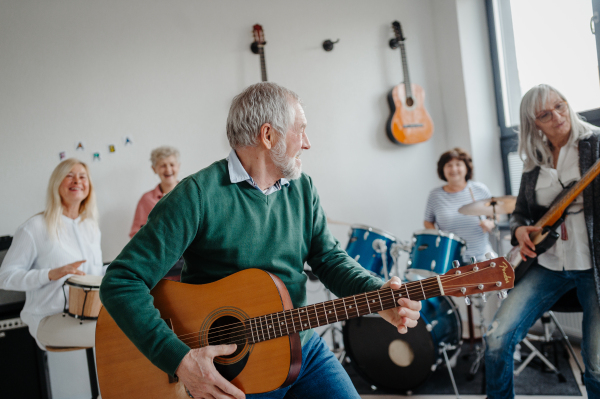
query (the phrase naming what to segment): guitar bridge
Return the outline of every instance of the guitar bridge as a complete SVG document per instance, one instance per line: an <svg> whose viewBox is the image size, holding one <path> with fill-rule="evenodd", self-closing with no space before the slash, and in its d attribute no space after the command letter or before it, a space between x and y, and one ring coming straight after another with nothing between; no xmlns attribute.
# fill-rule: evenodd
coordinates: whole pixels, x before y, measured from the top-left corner
<svg viewBox="0 0 600 399"><path fill-rule="evenodd" d="M406 124L408 125L403 125L403 128L415 128L422 127L425 125L421 124Z"/></svg>

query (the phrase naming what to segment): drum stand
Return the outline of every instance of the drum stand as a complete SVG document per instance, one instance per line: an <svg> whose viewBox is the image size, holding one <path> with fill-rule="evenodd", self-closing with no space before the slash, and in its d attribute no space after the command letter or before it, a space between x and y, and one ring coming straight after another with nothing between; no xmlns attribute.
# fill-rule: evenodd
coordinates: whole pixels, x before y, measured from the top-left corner
<svg viewBox="0 0 600 399"><path fill-rule="evenodd" d="M457 347L452 345L446 344L442 342L441 344L440 342L440 349L443 354L447 369L452 383L455 394L457 399L460 399L460 397L455 380L453 374L450 360L447 353L447 350L452 350L457 349ZM455 358L458 355L459 351L455 354Z"/></svg>
<svg viewBox="0 0 600 399"><path fill-rule="evenodd" d="M485 320L483 314L485 303L479 295L475 296L475 294L472 298L477 300L474 305L479 312L480 318L479 324L479 328L481 336L481 345L475 345L475 359L472 364L469 372L471 380L476 375L481 365L485 355L485 342L484 337L486 330L485 324Z"/></svg>

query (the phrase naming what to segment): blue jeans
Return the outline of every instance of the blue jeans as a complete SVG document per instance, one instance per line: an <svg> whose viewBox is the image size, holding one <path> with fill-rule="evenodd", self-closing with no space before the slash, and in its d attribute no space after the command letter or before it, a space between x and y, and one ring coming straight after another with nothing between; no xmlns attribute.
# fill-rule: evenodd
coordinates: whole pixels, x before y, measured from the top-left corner
<svg viewBox="0 0 600 399"><path fill-rule="evenodd" d="M294 399L298 398L325 399L343 398L360 399L358 394L348 375L321 337L316 332L302 348L302 366L298 377L292 385L268 393L245 395L249 399L272 399L279 398Z"/></svg>
<svg viewBox="0 0 600 399"><path fill-rule="evenodd" d="M527 273L503 302L486 334L486 349L485 358L487 393L489 399L513 398L515 394L513 377L514 365L513 354L516 346L526 335L531 326L564 294L576 286L578 298L583 308L583 316L582 331L583 335L582 352L585 368L585 384L589 398L600 398L600 308L595 288L593 271L553 271L535 264Z"/></svg>

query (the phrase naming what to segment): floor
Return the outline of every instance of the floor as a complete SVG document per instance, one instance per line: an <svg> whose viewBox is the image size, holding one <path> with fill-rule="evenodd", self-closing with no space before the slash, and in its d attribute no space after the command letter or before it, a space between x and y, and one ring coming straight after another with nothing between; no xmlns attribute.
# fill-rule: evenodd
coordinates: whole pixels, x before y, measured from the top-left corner
<svg viewBox="0 0 600 399"><path fill-rule="evenodd" d="M400 398L423 399L450 399L457 397L454 395L415 395L411 396L397 395L362 395L362 399L396 399ZM535 399L539 398L548 399L587 399L587 394L584 386L580 383L579 387L582 393L582 396L527 396L517 395L515 399ZM578 381L580 381L579 372L574 360L570 357L571 368ZM465 399L486 399L485 395L461 395L460 398ZM580 348L574 344L574 349L576 354L581 364L582 362Z"/></svg>

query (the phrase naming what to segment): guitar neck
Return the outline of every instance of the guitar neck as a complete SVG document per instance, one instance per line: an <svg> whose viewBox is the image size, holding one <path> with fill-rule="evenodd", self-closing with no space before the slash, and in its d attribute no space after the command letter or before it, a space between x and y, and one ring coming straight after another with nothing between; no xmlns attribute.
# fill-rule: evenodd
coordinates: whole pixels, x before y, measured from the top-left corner
<svg viewBox="0 0 600 399"><path fill-rule="evenodd" d="M407 59L404 43L403 42L399 42L403 71L405 90L406 94L406 98L411 98L412 96L412 91L408 68Z"/></svg>
<svg viewBox="0 0 600 399"><path fill-rule="evenodd" d="M600 173L600 159L594 163L594 164L579 181L570 188L566 192L559 201L550 208L546 213L535 225L538 227L544 227L553 225L560 217L571 203Z"/></svg>
<svg viewBox="0 0 600 399"><path fill-rule="evenodd" d="M262 82L267 82L266 62L265 60L264 47L263 45L260 45L259 48L261 71Z"/></svg>
<svg viewBox="0 0 600 399"><path fill-rule="evenodd" d="M399 298L409 298L416 301L443 295L441 284L436 276L419 281L403 284L400 290L394 290L387 288L346 297L276 313L253 318L246 321L246 338L254 343L276 338L325 325L358 317L393 308L399 306L397 302Z"/></svg>

